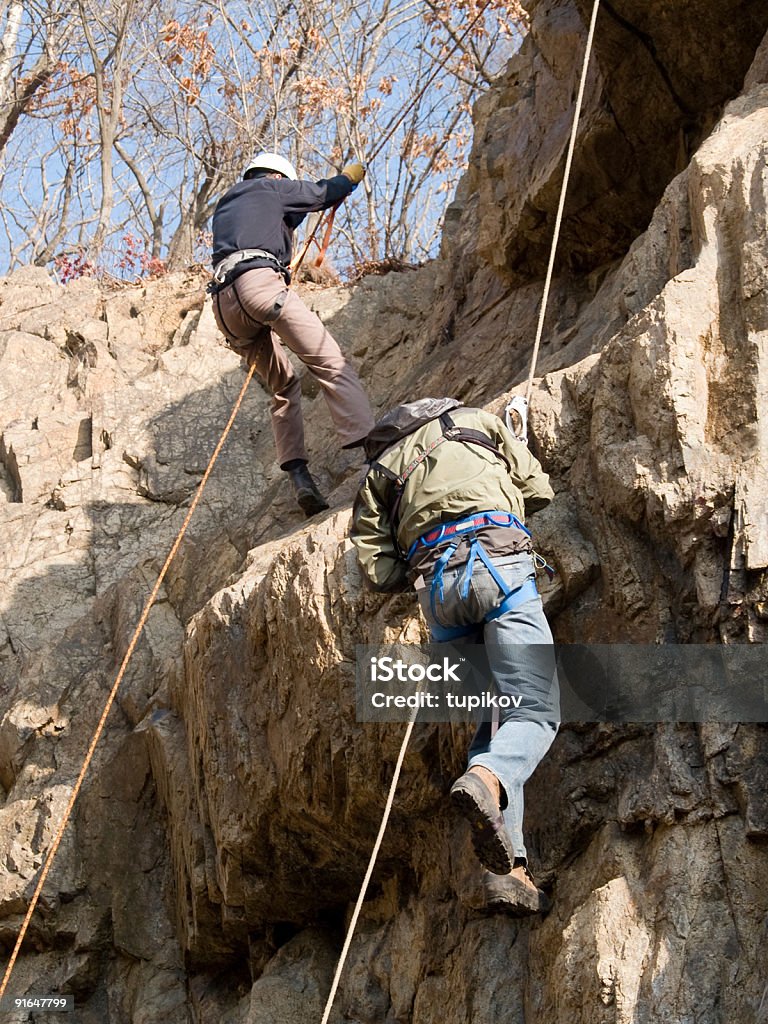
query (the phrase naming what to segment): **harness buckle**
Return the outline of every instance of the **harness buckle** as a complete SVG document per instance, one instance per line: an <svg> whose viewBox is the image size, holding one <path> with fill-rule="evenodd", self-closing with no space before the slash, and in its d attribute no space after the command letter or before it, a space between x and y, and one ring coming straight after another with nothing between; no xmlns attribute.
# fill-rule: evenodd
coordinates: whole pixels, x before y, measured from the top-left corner
<svg viewBox="0 0 768 1024"><path fill-rule="evenodd" d="M283 277L288 272L288 268L272 253L266 250L258 249L247 249L236 251L223 258L215 267L213 273L213 280L211 284L213 288L226 286L228 276L234 268L243 262L258 258L264 259L274 263Z"/></svg>
<svg viewBox="0 0 768 1024"><path fill-rule="evenodd" d="M537 570L542 569L545 571L549 579L552 580L556 574L556 570L548 563L544 557L534 550L532 553L534 565Z"/></svg>

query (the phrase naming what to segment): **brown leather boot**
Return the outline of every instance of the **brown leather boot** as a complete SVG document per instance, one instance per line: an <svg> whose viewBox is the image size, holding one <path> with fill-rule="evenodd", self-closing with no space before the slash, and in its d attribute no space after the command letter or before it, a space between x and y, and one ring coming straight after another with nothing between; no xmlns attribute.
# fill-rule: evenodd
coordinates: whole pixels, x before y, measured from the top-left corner
<svg viewBox="0 0 768 1024"><path fill-rule="evenodd" d="M483 885L485 893L487 909L494 912L500 912L515 916L526 916L538 913L546 913L551 907L552 903L548 896L536 886L534 879L525 864L519 863L508 874L501 875L486 871L483 875Z"/></svg>
<svg viewBox="0 0 768 1024"><path fill-rule="evenodd" d="M491 771L481 766L473 766L455 782L450 791L452 803L458 811L470 823L472 840L476 855L483 865L492 872L503 875L511 871L514 863L514 852L511 838L505 827L500 807L501 787L499 780Z"/></svg>
<svg viewBox="0 0 768 1024"><path fill-rule="evenodd" d="M492 771L480 765L475 765L468 769L468 772L477 776L489 790L492 794L497 805L501 806L501 785L499 780Z"/></svg>

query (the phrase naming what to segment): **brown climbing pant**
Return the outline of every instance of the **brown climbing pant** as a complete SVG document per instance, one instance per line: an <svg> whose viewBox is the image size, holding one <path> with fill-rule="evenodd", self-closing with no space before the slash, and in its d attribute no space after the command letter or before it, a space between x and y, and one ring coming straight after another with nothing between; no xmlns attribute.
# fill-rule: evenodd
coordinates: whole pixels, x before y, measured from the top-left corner
<svg viewBox="0 0 768 1024"><path fill-rule="evenodd" d="M374 422L369 402L357 374L341 352L337 343L316 314L309 310L295 292L287 288L281 275L268 268L259 268L244 273L213 297L213 311L218 325L231 347L251 365L255 364L256 370L273 396L271 412L278 462L281 466L293 459L307 459L300 402L301 392L300 381L280 341L299 357L321 386L335 427L344 445L358 441L370 431Z"/></svg>

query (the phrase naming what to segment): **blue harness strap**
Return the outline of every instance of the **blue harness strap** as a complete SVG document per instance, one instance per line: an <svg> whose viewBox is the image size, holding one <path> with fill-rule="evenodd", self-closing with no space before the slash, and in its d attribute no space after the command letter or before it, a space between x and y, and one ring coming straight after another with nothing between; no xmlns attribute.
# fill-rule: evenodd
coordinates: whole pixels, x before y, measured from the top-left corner
<svg viewBox="0 0 768 1024"><path fill-rule="evenodd" d="M437 619L435 604L435 595L437 591L440 600L442 601L444 597L443 574L444 570L458 546L458 542L453 542L447 546L445 550L436 563L430 590L430 604L433 616Z"/></svg>
<svg viewBox="0 0 768 1024"><path fill-rule="evenodd" d="M522 604L538 596L538 591L534 577L530 578L524 582L521 586L509 592L503 599L499 605L485 616L484 622L490 622L498 618Z"/></svg>
<svg viewBox="0 0 768 1024"><path fill-rule="evenodd" d="M538 590L534 579L528 579L520 586L507 593L498 606L486 614L483 621L486 623L491 622L526 602L538 596ZM476 632L479 624L444 626L435 621L430 627L431 638L437 642L450 642L470 635ZM433 593L431 599L433 616L435 612Z"/></svg>
<svg viewBox="0 0 768 1024"><path fill-rule="evenodd" d="M510 512L485 512L443 525L418 538L410 548L409 557L420 545L429 548L436 547L449 536L454 537L469 535L469 550L464 574L461 579L460 595L464 600L468 597L475 563L478 558L485 565L503 596L499 604L484 616L484 622L490 622L538 595L535 578L528 579L520 586L510 590L477 536L476 531L482 525L517 526L530 536L530 531ZM430 592L430 605L434 622L430 629L432 638L438 642L449 642L470 635L477 630L478 624L447 626L437 624L436 597L442 601L444 597L443 575L460 542L457 538L449 543L435 564Z"/></svg>

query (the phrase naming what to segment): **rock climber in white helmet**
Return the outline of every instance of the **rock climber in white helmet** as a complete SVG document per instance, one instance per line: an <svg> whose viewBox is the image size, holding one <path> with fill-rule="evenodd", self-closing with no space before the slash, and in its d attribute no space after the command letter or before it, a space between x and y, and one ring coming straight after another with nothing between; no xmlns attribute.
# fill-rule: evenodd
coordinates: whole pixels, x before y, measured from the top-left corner
<svg viewBox="0 0 768 1024"><path fill-rule="evenodd" d="M272 425L280 468L289 473L299 505L308 517L329 507L309 472L300 401L301 384L280 341L295 353L319 382L343 447L356 447L374 425L370 405L357 374L326 327L292 290L288 290L294 231L308 213L334 207L355 189L366 173L362 163L350 163L337 175L316 182L298 179L294 166L278 153L258 153L245 168L243 179L230 188L218 203L213 218L213 308L217 324L232 348L254 367L272 395Z"/></svg>

